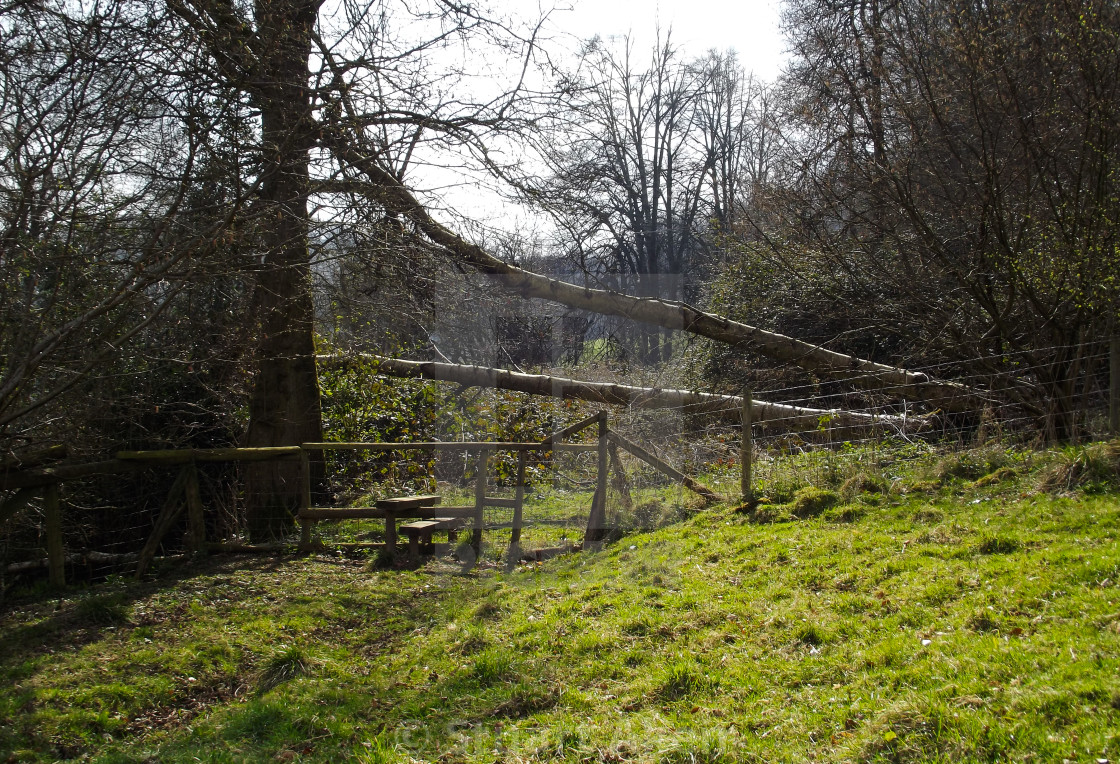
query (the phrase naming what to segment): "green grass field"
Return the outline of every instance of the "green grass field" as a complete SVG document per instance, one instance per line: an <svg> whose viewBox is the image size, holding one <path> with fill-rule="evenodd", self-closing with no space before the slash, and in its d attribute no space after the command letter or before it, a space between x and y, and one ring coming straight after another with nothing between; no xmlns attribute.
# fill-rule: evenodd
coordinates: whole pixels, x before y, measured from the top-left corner
<svg viewBox="0 0 1120 764"><path fill-rule="evenodd" d="M1120 760L1120 513L1115 447L1035 453L990 448L947 457L875 453L824 485L800 486L787 474L759 487L768 500L755 507L718 506L656 530L628 535L605 547L507 571L491 560L467 573L448 561L432 561L419 570L380 569L367 559L326 556L222 557L160 570L147 581L116 580L62 593L9 592L0 621L0 761L194 762L307 761L905 762Z"/></svg>

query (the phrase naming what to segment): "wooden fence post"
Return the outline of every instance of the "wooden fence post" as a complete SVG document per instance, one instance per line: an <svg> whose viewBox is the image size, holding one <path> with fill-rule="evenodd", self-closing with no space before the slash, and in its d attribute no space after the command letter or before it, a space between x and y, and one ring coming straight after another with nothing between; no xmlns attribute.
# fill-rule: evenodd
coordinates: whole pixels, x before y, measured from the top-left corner
<svg viewBox="0 0 1120 764"><path fill-rule="evenodd" d="M607 411L598 412L597 478L595 491L584 537L584 547L599 542L604 538L606 529L606 517L605 513L607 481L609 464L608 459L608 432Z"/></svg>
<svg viewBox="0 0 1120 764"><path fill-rule="evenodd" d="M481 555L483 526L484 522L484 513L490 454L490 449L484 448L479 451L476 463L475 503L471 543L477 561Z"/></svg>
<svg viewBox="0 0 1120 764"><path fill-rule="evenodd" d="M182 510L185 502L181 501L192 469L192 464L188 462L183 466L171 487L167 498L156 521L152 532L139 555L135 577L140 579L151 563L163 538L172 527Z"/></svg>
<svg viewBox="0 0 1120 764"><path fill-rule="evenodd" d="M1110 425L1109 430L1112 437L1120 437L1120 333L1114 329L1110 341Z"/></svg>
<svg viewBox="0 0 1120 764"><path fill-rule="evenodd" d="M609 470L608 437L608 413L604 410L599 412L597 452L597 480L596 493L599 497L600 530L606 530L606 501Z"/></svg>
<svg viewBox="0 0 1120 764"><path fill-rule="evenodd" d="M310 456L307 449L300 449L300 464L302 485L301 490L299 510L300 515L311 508L311 477ZM312 532L316 521L304 516L299 516L301 531L300 551L311 551ZM325 453L323 462L325 463Z"/></svg>
<svg viewBox="0 0 1120 764"><path fill-rule="evenodd" d="M197 464L193 461L183 468L188 471L185 488L185 496L188 515L189 529L188 551L193 555L205 554L207 550L204 510L201 498Z"/></svg>
<svg viewBox="0 0 1120 764"><path fill-rule="evenodd" d="M753 405L752 390L747 386L742 393L742 411L741 415L742 431L741 454L741 490L743 503L753 502L752 476L753 444L752 433Z"/></svg>
<svg viewBox="0 0 1120 764"><path fill-rule="evenodd" d="M509 548L507 559L507 564L511 566L515 565L520 557L520 542L523 519L523 508L525 489L527 452L522 450L517 452L517 472L515 492L515 501Z"/></svg>
<svg viewBox="0 0 1120 764"><path fill-rule="evenodd" d="M44 507L45 511L48 560L49 581L52 586L60 587L65 586L65 552L64 547L59 487L57 482L51 482L44 487Z"/></svg>
<svg viewBox="0 0 1120 764"><path fill-rule="evenodd" d="M633 507L629 478L620 456L618 445L608 437L608 452L611 468L614 474L612 485L618 495L621 506L628 511Z"/></svg>

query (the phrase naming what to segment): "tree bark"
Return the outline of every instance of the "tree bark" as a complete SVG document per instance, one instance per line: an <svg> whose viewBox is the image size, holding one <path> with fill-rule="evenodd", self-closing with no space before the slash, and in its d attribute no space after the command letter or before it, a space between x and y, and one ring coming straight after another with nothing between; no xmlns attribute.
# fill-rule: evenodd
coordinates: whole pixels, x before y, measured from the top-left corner
<svg viewBox="0 0 1120 764"><path fill-rule="evenodd" d="M263 168L259 194L269 220L275 221L262 231L263 262L253 299L259 337L256 355L256 373L249 406L250 421L245 443L249 447L283 446L322 440L321 410L314 351L309 238L309 154L314 142L314 123L308 89L312 27L318 12L319 0L257 0L256 13L258 24L259 84L251 88L261 110ZM246 516L250 537L253 541L281 536L291 528L301 493L297 464L278 461L250 464L246 469Z"/></svg>

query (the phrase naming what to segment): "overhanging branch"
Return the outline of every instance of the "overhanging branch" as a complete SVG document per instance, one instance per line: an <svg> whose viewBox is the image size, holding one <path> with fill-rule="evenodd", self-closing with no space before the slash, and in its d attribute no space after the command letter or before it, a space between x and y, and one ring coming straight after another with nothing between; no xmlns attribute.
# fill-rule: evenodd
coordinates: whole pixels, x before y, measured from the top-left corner
<svg viewBox="0 0 1120 764"><path fill-rule="evenodd" d="M736 347L753 349L779 362L791 363L825 377L838 379L864 389L875 390L899 399L919 400L948 411L977 410L979 403L977 392L959 383L937 380L925 374L840 353L775 332L771 332L696 309L686 303L633 296L611 291L584 287L533 273L502 261L434 220L407 187L378 164L375 157L361 152L344 132L323 126L323 141L343 165L359 171L370 183L365 191L391 214L407 219L450 257L481 272L501 277L505 287L526 297L534 297L601 314L613 315L667 328L685 331Z"/></svg>

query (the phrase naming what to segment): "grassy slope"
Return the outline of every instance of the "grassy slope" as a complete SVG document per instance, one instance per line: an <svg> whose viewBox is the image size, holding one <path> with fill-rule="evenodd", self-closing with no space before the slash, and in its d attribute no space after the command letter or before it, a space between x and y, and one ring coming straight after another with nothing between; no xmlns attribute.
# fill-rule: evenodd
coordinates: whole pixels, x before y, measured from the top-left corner
<svg viewBox="0 0 1120 764"><path fill-rule="evenodd" d="M372 571L361 562L330 558L216 559L142 583L112 582L54 600L27 596L0 615L0 762L88 757L96 761L520 761L1042 761L1120 759L1120 508L1116 492L1058 497L1036 491L1037 474L1003 475L998 483L956 481L903 495L859 494L847 505L811 519L761 525L726 507L681 524L629 537L597 553L583 553L515 571L462 575L436 564L419 571ZM921 486L912 469L902 484Z"/></svg>

